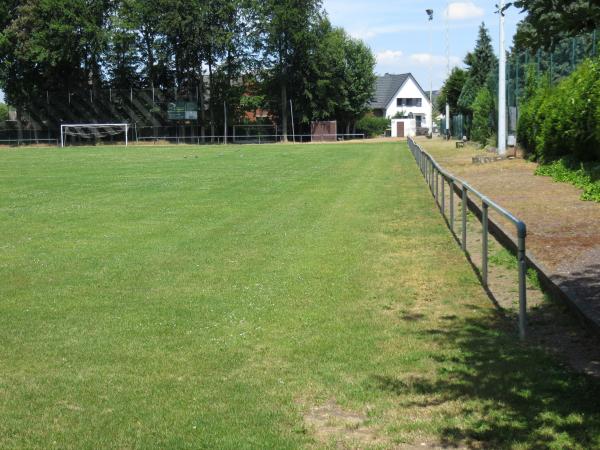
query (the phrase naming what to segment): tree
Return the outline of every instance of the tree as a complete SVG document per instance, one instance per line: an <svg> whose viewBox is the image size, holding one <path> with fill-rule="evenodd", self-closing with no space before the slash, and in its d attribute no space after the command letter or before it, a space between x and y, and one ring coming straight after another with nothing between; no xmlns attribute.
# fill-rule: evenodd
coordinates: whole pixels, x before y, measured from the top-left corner
<svg viewBox="0 0 600 450"><path fill-rule="evenodd" d="M491 72L497 68L498 61L491 44L491 39L488 31L483 22L480 27L475 49L472 53L467 54L464 61L468 66L468 76L460 96L457 103L460 109L468 113L472 113L472 105L481 88L485 85Z"/></svg>
<svg viewBox="0 0 600 450"><path fill-rule="evenodd" d="M27 0L19 4L9 24L4 29L2 43L2 59L5 69L4 88L8 100L18 106L22 104L31 96L38 95L40 90L71 89L89 85L100 86L103 80L102 67L103 63L102 59L107 47L106 21L110 11L111 4L108 0L93 2L82 0L49 0L42 2Z"/></svg>
<svg viewBox="0 0 600 450"><path fill-rule="evenodd" d="M362 41L353 39L342 28L332 28L328 20L323 18L320 26L317 30L319 44L311 61L311 70L307 73L308 91L310 102L302 121L306 123L312 120L319 120L336 119L344 125L348 134L355 121L367 113L369 103L374 93L376 77L374 73L375 59L371 51Z"/></svg>
<svg viewBox="0 0 600 450"><path fill-rule="evenodd" d="M267 69L264 74L266 91L271 102L271 108L281 120L281 125L283 140L287 142L288 124L289 93L293 93L297 103L304 103L309 100L310 94L306 89L307 83L307 73L310 69L310 60L318 45L316 29L319 25L319 21L322 15L321 0L265 0L258 3L259 19L259 25L262 35L260 52L263 56L263 64Z"/></svg>
<svg viewBox="0 0 600 450"><path fill-rule="evenodd" d="M471 130L471 140L478 142L483 146L485 145L494 132L493 124L494 110L495 110L493 97L491 92L487 87L483 87L479 91L472 105L473 113L473 120Z"/></svg>
<svg viewBox="0 0 600 450"><path fill-rule="evenodd" d="M449 105L452 112L464 113L465 111L458 107L458 101L464 86L467 80L468 72L458 67L454 67L449 76L442 87L439 95L437 99L436 107L440 114L445 114L445 107L447 102Z"/></svg>
<svg viewBox="0 0 600 450"><path fill-rule="evenodd" d="M336 117L346 121L346 132L349 133L351 124L355 128L356 121L368 111L370 103L374 95L375 91L376 76L374 70L376 62L375 58L369 47L364 44L361 40L349 38L346 34L345 45L346 68L345 77L346 84L345 99L338 106Z"/></svg>
<svg viewBox="0 0 600 450"><path fill-rule="evenodd" d="M0 125L3 125L4 122L8 120L9 116L9 112L8 107L6 104L2 103L0 103Z"/></svg>
<svg viewBox="0 0 600 450"><path fill-rule="evenodd" d="M513 3L528 15L519 25L515 38L515 46L521 49L553 48L556 42L565 37L574 36L586 31L592 31L600 27L600 5L597 1L585 0L518 0Z"/></svg>

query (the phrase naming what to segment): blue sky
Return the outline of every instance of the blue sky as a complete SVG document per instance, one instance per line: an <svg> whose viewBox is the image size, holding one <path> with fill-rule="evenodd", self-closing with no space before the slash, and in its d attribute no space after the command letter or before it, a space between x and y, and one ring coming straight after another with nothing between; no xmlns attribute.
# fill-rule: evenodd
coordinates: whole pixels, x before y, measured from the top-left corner
<svg viewBox="0 0 600 450"><path fill-rule="evenodd" d="M446 76L446 14L448 21L451 66L460 65L466 53L474 48L479 26L483 20L489 29L496 51L498 51L499 31L498 15L494 13L497 1L469 0L460 1L432 0L324 0L324 6L333 24L345 28L352 36L362 39L370 47L377 58L378 63L376 68L377 74L412 72L424 89L429 89L429 66L433 68L432 72L433 88L438 90ZM510 46L518 22L522 17L515 8L508 10L506 17L506 45ZM425 10L429 8L434 9L434 20L431 25L433 38L430 51L429 26Z"/></svg>

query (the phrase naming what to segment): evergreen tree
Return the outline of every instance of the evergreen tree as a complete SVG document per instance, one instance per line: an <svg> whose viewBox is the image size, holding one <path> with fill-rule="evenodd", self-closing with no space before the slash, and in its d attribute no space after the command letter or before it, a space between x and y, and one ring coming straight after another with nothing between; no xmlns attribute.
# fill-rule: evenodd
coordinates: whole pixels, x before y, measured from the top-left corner
<svg viewBox="0 0 600 450"><path fill-rule="evenodd" d="M468 66L468 76L458 101L458 107L464 111L472 112L472 105L481 88L485 85L491 72L497 68L498 61L493 49L489 33L483 22L479 29L478 37L474 51L465 57L465 62Z"/></svg>

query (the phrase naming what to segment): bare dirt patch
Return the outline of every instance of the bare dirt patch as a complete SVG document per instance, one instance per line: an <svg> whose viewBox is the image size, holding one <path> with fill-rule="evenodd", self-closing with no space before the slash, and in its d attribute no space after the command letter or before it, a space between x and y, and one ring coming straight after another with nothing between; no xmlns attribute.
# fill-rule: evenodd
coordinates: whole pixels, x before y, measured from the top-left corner
<svg viewBox="0 0 600 450"><path fill-rule="evenodd" d="M330 400L321 406L311 408L304 416L305 425L313 434L319 444L328 448L343 449L382 449L405 450L419 449L432 450L454 448L459 448L455 446L448 447L441 444L426 441L413 444L398 444L392 443L383 436L381 430L368 424L368 418L366 414L350 411L343 408L334 400Z"/></svg>
<svg viewBox="0 0 600 450"><path fill-rule="evenodd" d="M385 447L386 442L380 435L379 430L371 426L367 425L367 415L347 410L338 405L335 400L331 400L321 406L313 407L304 416L305 425L311 430L317 441L323 444L334 444L336 448L348 449L353 448L358 448Z"/></svg>

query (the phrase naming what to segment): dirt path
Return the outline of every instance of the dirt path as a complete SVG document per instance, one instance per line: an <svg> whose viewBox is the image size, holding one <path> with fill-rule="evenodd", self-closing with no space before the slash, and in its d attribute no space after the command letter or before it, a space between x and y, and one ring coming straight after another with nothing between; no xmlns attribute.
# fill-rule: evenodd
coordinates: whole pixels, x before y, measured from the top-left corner
<svg viewBox="0 0 600 450"><path fill-rule="evenodd" d="M552 278L561 288L569 290L581 303L586 311L600 323L600 203L580 201L580 190L566 183L555 183L551 178L533 175L537 164L515 159L480 165L472 164L472 157L483 153L473 147L456 150L453 142L438 140L429 141L424 139L419 142L434 156L439 163L456 175L467 180L471 185L521 218L528 226L528 250L548 271Z"/></svg>

